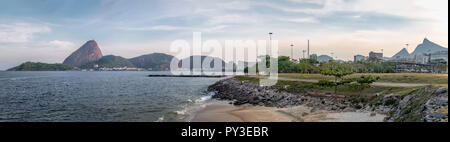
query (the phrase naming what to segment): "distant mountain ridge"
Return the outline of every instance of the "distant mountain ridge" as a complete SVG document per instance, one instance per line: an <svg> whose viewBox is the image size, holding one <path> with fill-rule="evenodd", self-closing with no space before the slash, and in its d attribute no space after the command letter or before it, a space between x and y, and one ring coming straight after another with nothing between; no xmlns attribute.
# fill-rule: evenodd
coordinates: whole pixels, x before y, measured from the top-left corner
<svg viewBox="0 0 450 142"><path fill-rule="evenodd" d="M98 67L99 68L116 68L124 67L133 68L136 66L133 64L128 60L122 57L118 56L110 55L106 55L108 56L104 56L98 60L97 61L88 63L81 66L80 68L84 69L88 69L95 68L97 65Z"/></svg>
<svg viewBox="0 0 450 142"><path fill-rule="evenodd" d="M98 60L103 57L103 55L96 41L94 40L89 40L91 41L87 41L86 43L64 60L63 64L69 65L75 67L80 67L85 64L87 63L94 62Z"/></svg>
<svg viewBox="0 0 450 142"><path fill-rule="evenodd" d="M53 64L41 63L27 62L17 66L9 69L6 71L62 71L75 70L79 70L76 68L68 65L60 64Z"/></svg>
<svg viewBox="0 0 450 142"><path fill-rule="evenodd" d="M226 62L221 59L216 57L204 56L191 56L183 59L178 62L179 69L180 68L186 70L200 70L204 71L205 69L209 69L220 68L220 71L224 71L227 64ZM200 59L200 65L194 67L194 64L195 58ZM183 63L188 63L189 67L190 68L187 68L183 67ZM236 67L236 66L234 63L231 65L233 68L234 71ZM206 63L207 66L204 66L203 63ZM216 64L216 62L219 63L221 64ZM221 65L220 66L220 67L217 66Z"/></svg>
<svg viewBox="0 0 450 142"><path fill-rule="evenodd" d="M128 60L138 68L149 69L153 70L154 71L166 71L170 69L170 64L172 60L174 57L173 56L162 53L152 53L154 54L149 54L129 59Z"/></svg>
<svg viewBox="0 0 450 142"><path fill-rule="evenodd" d="M24 70L37 71L57 71L86 69L111 68L121 68L125 67L130 68L137 68L154 71L169 71L171 63L174 59L179 62L179 68L183 62L190 62L190 70L194 69L192 61L194 57L201 57L201 63L206 60L216 60L222 63L222 68L224 68L227 63L220 58L205 56L193 56L180 60L175 58L174 56L162 53L154 53L140 56L128 59L118 56L111 55L103 56L102 52L99 46L95 40L88 41L64 60L63 64L56 64L34 63L28 62L24 63L19 66L9 69L9 71L20 71ZM210 68L215 68L214 62L210 62ZM236 66L233 62L233 67L236 68Z"/></svg>

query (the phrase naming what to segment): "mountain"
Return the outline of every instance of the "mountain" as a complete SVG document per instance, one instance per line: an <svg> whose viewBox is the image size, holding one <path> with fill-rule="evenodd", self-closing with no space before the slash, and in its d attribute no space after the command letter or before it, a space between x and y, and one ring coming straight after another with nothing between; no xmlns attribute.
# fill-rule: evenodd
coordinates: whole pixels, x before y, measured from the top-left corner
<svg viewBox="0 0 450 142"><path fill-rule="evenodd" d="M120 56L108 55L109 56L104 56L98 60L93 62L88 63L81 66L80 68L84 69L88 69L97 68L95 67L97 64L99 68L108 68L123 67L134 68L135 66L135 65L126 59Z"/></svg>
<svg viewBox="0 0 450 142"><path fill-rule="evenodd" d="M183 69L188 69L183 67L182 68L183 63L189 63L190 69L188 70L198 70L206 68L213 68L217 66L214 61L217 61L221 63L222 64L220 68L223 70L225 69L225 66L227 63L221 59L216 57L202 56L190 56L190 57L182 59L183 60L179 61L179 67ZM200 67L194 68L194 60L195 58L199 58L200 60ZM203 62L207 62L207 66L209 62L209 67L203 67ZM234 67L235 67L234 63L233 66Z"/></svg>
<svg viewBox="0 0 450 142"><path fill-rule="evenodd" d="M425 38L422 44L419 44L415 50L415 51L410 54L412 55L416 55L420 56L424 54L428 54L433 53L440 51L448 51L448 48L445 48L437 44L430 41L426 38Z"/></svg>
<svg viewBox="0 0 450 142"><path fill-rule="evenodd" d="M101 51L96 41L92 40L91 40L87 42L77 50L64 60L63 64L64 64L76 67L80 67L85 64L99 60L103 56Z"/></svg>
<svg viewBox="0 0 450 142"><path fill-rule="evenodd" d="M150 69L154 71L165 71L170 69L170 64L172 60L174 57L173 56L161 53L154 53L152 54L144 55L130 59L128 60L132 63L138 68Z"/></svg>
<svg viewBox="0 0 450 142"><path fill-rule="evenodd" d="M41 63L27 62L18 66L7 70L8 71L61 71L74 70L78 70L77 68L69 66L70 65L58 64L53 64Z"/></svg>
<svg viewBox="0 0 450 142"><path fill-rule="evenodd" d="M396 60L409 59L411 56L407 50L408 49L404 48L402 50L393 56L392 56L391 60Z"/></svg>

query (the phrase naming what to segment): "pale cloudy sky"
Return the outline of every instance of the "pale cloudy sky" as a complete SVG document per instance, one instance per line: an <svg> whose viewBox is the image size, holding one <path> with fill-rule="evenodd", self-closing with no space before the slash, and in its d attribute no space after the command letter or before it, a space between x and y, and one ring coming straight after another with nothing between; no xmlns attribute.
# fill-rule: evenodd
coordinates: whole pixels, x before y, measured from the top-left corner
<svg viewBox="0 0 450 142"><path fill-rule="evenodd" d="M290 55L290 43L295 45L295 58L301 57L301 51L305 49L307 40L311 40L312 53L329 54L333 53L338 59L351 60L355 54L367 55L371 51L380 51L384 49L385 56L391 56L405 47L406 42L412 45L407 49L411 52L425 37L443 46L448 48L448 0L443 0L0 0L0 71L27 61L58 63L88 40L93 39L97 40L104 54L112 54L129 58L155 52L169 53L169 47L171 42L177 39L185 39L191 41L193 32L202 32L203 39L234 40L262 40L267 39L267 32L274 32L274 38L280 41L280 55Z"/></svg>

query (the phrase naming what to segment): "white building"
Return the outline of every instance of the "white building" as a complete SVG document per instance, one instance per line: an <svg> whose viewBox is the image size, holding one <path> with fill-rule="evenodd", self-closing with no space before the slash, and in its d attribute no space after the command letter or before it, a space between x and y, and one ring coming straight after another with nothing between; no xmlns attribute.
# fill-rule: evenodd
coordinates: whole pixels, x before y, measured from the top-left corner
<svg viewBox="0 0 450 142"><path fill-rule="evenodd" d="M354 62L356 63L357 62L361 62L365 60L365 56L361 55L357 55L355 56L354 57Z"/></svg>

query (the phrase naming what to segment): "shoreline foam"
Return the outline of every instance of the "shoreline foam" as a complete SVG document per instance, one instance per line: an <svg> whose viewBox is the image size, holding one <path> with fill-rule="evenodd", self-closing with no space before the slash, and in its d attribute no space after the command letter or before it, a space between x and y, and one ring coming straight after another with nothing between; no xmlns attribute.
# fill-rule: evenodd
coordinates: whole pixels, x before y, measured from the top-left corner
<svg viewBox="0 0 450 142"><path fill-rule="evenodd" d="M217 101L213 104L208 105L203 109L197 112L196 114L190 122L383 122L385 115L378 114L375 116L371 116L371 113L365 112L338 112L340 113L323 111L317 112L312 112L312 108L304 106L299 106L283 108L268 107L248 105L234 106L225 101L214 100Z"/></svg>

